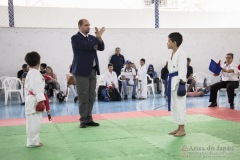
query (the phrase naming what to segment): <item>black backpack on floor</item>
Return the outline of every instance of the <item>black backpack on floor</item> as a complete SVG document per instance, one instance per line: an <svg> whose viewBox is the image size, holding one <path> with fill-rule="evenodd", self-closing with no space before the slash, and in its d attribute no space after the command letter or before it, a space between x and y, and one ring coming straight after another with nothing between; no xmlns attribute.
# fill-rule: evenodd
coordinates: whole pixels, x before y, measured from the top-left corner
<svg viewBox="0 0 240 160"><path fill-rule="evenodd" d="M98 93L97 91L98 96L98 100L101 101L102 99L102 93L103 89L106 89L107 87L103 85L100 85L98 88Z"/></svg>
<svg viewBox="0 0 240 160"><path fill-rule="evenodd" d="M57 95L56 96L59 103L64 102L66 97L63 91L58 90L57 93Z"/></svg>
<svg viewBox="0 0 240 160"><path fill-rule="evenodd" d="M109 96L110 94L111 101L121 101L121 97L120 94L116 88L108 90Z"/></svg>

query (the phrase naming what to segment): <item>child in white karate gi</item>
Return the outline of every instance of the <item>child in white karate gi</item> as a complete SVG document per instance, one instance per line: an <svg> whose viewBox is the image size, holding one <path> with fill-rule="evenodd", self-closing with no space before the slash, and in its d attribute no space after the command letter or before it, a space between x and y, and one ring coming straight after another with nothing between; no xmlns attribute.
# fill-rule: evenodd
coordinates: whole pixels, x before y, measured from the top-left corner
<svg viewBox="0 0 240 160"><path fill-rule="evenodd" d="M140 62L140 67L138 69L138 73L137 71L138 77L138 88L140 92L139 99L141 100L145 100L147 97L147 68L145 64L145 59L141 59Z"/></svg>
<svg viewBox="0 0 240 160"><path fill-rule="evenodd" d="M179 32L176 32L169 34L168 39L168 44L167 42L168 49L172 49L172 52L170 57L168 61L168 71L169 69L168 84L169 82L168 88L169 110L171 110L173 117L175 121L178 125L178 129L174 130L168 134L173 135L176 137L184 136L186 135L184 126L186 122L186 95L184 96L178 96L177 93L179 82L183 82L182 83L186 82L187 66L187 57L185 53L181 50L179 48L183 40L182 36Z"/></svg>
<svg viewBox="0 0 240 160"><path fill-rule="evenodd" d="M26 63L30 66L29 71L25 80L25 84L26 94L28 94L26 98L25 104L26 124L27 143L27 147L31 148L32 147L39 147L43 145L41 142L40 137L39 137L41 125L42 117L42 111L38 111L36 110L37 106L44 106L45 110L47 111L49 120L51 120L51 117L49 108L49 104L48 99L44 93L45 81L42 75L39 71L38 69L40 65L40 55L36 52L31 52L26 54L25 59Z"/></svg>

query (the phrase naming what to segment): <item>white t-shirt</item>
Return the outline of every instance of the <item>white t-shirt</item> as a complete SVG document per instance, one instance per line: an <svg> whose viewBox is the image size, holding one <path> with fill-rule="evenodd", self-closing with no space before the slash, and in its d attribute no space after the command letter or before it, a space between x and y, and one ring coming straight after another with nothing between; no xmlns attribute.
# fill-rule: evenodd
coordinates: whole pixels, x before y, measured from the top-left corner
<svg viewBox="0 0 240 160"><path fill-rule="evenodd" d="M227 70L232 69L235 71L230 73L224 72L222 71L221 73L222 77L222 81L236 81L240 80L238 78L238 70L237 66L232 63L227 66L226 64L223 64L221 67Z"/></svg>
<svg viewBox="0 0 240 160"><path fill-rule="evenodd" d="M133 78L134 80L134 76L136 76L136 70L134 68L130 67L130 69L128 69L125 67L123 68L122 68L121 72L121 76L125 76L125 78L129 78L130 79L128 83L130 84L128 85L133 85L134 83Z"/></svg>

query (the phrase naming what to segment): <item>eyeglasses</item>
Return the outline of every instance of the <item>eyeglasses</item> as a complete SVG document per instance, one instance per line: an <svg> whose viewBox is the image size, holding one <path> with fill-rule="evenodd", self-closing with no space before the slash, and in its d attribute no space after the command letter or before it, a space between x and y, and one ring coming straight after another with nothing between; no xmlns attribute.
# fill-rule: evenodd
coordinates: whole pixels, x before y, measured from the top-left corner
<svg viewBox="0 0 240 160"><path fill-rule="evenodd" d="M231 59L233 57L226 57L226 59Z"/></svg>

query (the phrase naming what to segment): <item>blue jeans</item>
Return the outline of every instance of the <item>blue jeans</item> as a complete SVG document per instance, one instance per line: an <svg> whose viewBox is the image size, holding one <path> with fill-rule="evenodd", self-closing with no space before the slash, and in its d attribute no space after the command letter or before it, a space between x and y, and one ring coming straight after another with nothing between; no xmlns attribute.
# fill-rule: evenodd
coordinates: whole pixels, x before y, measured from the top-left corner
<svg viewBox="0 0 240 160"><path fill-rule="evenodd" d="M135 96L136 95L136 91L137 81L136 80L132 80L134 81L134 85L128 85L128 81L126 80L122 80L122 84L123 88L124 96L127 96L128 94L127 86L133 86L132 96Z"/></svg>

